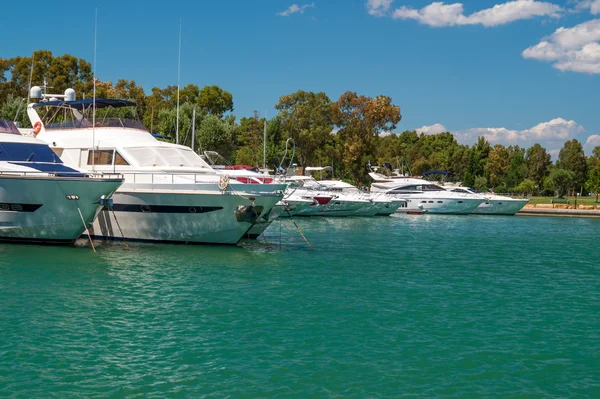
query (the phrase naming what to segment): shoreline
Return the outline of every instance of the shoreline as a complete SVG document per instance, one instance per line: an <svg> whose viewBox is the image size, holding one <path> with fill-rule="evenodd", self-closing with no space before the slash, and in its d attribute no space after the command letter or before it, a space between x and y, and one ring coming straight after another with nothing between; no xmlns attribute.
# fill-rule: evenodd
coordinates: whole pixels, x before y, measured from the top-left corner
<svg viewBox="0 0 600 399"><path fill-rule="evenodd" d="M563 205L556 205L556 207L541 207L538 205L528 205L520 211L514 216L541 216L560 217L583 218L600 218L600 209L570 209Z"/></svg>

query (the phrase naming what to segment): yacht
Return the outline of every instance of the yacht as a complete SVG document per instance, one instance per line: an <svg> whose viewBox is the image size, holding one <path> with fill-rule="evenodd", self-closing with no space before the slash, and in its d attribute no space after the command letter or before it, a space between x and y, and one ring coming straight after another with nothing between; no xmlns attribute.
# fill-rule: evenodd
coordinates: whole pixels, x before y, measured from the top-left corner
<svg viewBox="0 0 600 399"><path fill-rule="evenodd" d="M57 244L69 244L74 242L93 222L102 207L123 182L123 177L112 173L106 176L87 174L64 165L60 158L43 142L32 137L23 137L13 122L0 120L0 241L17 242L31 242Z"/></svg>
<svg viewBox="0 0 600 399"><path fill-rule="evenodd" d="M319 207L317 212L314 213L315 216L374 216L381 210L378 203L374 203L371 199L365 196L341 191L333 191L310 176L292 176L287 178L301 187L296 188L294 194L298 195L305 198L312 198L316 199L319 195L324 195L332 198L328 200L326 205Z"/></svg>
<svg viewBox="0 0 600 399"><path fill-rule="evenodd" d="M465 193L475 195L484 195L485 201L471 213L475 214L496 215L514 215L520 211L529 201L528 199L517 199L505 196L497 195L493 193L486 193L480 194L468 187L454 187L446 189L452 192L461 193Z"/></svg>
<svg viewBox="0 0 600 399"><path fill-rule="evenodd" d="M480 195L449 191L429 181L412 177L395 177L391 178L374 172L368 173L374 181L371 185L371 192L376 193L376 192L385 193L401 199L406 200L406 206L398 208L397 212L401 213L416 214L426 213L437 214L470 214L482 204L487 199Z"/></svg>
<svg viewBox="0 0 600 399"><path fill-rule="evenodd" d="M90 234L95 238L137 240L141 241L222 244L236 244L263 214L267 214L282 198L286 184L245 184L226 174L219 174L188 147L160 141L153 137L139 120L116 117L135 107L135 103L126 100L100 99L75 100L73 91L69 88L61 100L42 101L28 105L28 115L34 129L32 133L45 142L69 165L102 173L122 173L126 182L114 193L112 209L102 210ZM42 95L39 86L31 89L31 98L44 98L52 95Z"/></svg>
<svg viewBox="0 0 600 399"><path fill-rule="evenodd" d="M395 213L398 208L405 207L406 203L406 200L395 198L384 193L374 193L364 192L358 189L357 187L345 182L334 180L320 180L319 183L333 192L342 192L357 197L366 199L372 202L373 216L389 216L394 213Z"/></svg>

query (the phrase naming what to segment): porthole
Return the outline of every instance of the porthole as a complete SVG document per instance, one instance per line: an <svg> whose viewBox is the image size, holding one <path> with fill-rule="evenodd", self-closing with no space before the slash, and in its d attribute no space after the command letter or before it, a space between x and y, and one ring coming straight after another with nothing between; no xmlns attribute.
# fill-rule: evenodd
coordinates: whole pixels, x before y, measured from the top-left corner
<svg viewBox="0 0 600 399"><path fill-rule="evenodd" d="M189 212L192 213L196 213L196 208L192 207L190 209L189 207Z"/></svg>
<svg viewBox="0 0 600 399"><path fill-rule="evenodd" d="M147 205L143 205L139 208L141 208L141 211L145 213L146 212L151 212L151 207Z"/></svg>
<svg viewBox="0 0 600 399"><path fill-rule="evenodd" d="M459 204L462 204L464 202L462 201L458 201Z"/></svg>

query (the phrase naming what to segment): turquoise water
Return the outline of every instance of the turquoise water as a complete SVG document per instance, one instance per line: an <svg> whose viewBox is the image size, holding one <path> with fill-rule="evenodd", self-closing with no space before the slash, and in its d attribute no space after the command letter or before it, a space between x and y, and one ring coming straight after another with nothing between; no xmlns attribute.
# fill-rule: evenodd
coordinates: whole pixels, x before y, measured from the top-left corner
<svg viewBox="0 0 600 399"><path fill-rule="evenodd" d="M598 220L509 217L403 216L372 219L298 219L298 223L317 251L310 251L288 222L271 226L265 242L247 242L239 247L136 245L126 250L120 245L101 246L95 255L90 249L0 245L0 397L222 398L241 398L554 397L600 397L600 257Z"/></svg>

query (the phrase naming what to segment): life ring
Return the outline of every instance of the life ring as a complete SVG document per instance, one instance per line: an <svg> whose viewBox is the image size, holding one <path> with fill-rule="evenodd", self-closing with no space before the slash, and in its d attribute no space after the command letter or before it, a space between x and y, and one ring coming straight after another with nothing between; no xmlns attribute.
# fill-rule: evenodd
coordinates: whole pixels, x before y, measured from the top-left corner
<svg viewBox="0 0 600 399"><path fill-rule="evenodd" d="M220 177L218 186L222 191L226 190L228 185L229 185L229 175L225 174L222 174Z"/></svg>
<svg viewBox="0 0 600 399"><path fill-rule="evenodd" d="M41 130L42 126L42 123L39 121L37 121L33 126L33 134L37 136Z"/></svg>

